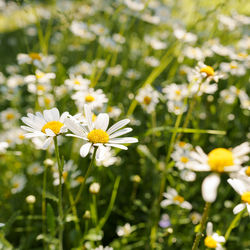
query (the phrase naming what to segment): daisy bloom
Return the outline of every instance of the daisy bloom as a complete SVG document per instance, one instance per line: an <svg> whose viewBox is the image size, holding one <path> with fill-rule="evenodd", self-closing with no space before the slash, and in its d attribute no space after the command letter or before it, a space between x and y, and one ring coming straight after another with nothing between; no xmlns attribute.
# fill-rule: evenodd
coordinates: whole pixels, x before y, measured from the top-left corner
<svg viewBox="0 0 250 250"><path fill-rule="evenodd" d="M188 94L188 88L187 84L180 84L178 85L174 83L167 85L166 87L162 89L162 92L166 94L166 98L167 100L176 101L182 101Z"/></svg>
<svg viewBox="0 0 250 250"><path fill-rule="evenodd" d="M36 70L35 75L29 75L24 78L24 81L27 83L35 83L37 82L41 84L46 83L50 83L51 78L52 79L55 79L56 76L55 73L44 73L44 72L40 70Z"/></svg>
<svg viewBox="0 0 250 250"><path fill-rule="evenodd" d="M230 179L232 178L228 179L228 182L233 188L241 197L241 200L242 202L236 206L233 210L234 215L235 214L237 214L240 212L244 209L247 208L247 210L250 216L250 184L248 183L243 182L242 180L236 179Z"/></svg>
<svg viewBox="0 0 250 250"><path fill-rule="evenodd" d="M11 108L7 108L7 109L2 111L1 113L0 111L0 120L2 124L3 127L7 129L8 128L14 124L16 122L20 115L19 114L17 111Z"/></svg>
<svg viewBox="0 0 250 250"><path fill-rule="evenodd" d="M244 65L239 63L235 61L233 61L229 63L224 62L220 64L220 67L223 72L230 73L231 75L235 75L240 76L245 75L246 71L245 67Z"/></svg>
<svg viewBox="0 0 250 250"><path fill-rule="evenodd" d="M118 227L116 231L118 236L122 237L123 236L127 236L133 232L134 228L132 227L131 226L129 223L127 223L123 226L118 226Z"/></svg>
<svg viewBox="0 0 250 250"><path fill-rule="evenodd" d="M152 113L155 109L156 105L159 101L158 99L159 97L159 93L153 89L150 85L148 85L145 87L140 89L138 95L136 96L136 100L141 104L144 110L148 113Z"/></svg>
<svg viewBox="0 0 250 250"><path fill-rule="evenodd" d="M65 82L65 83L70 89L79 90L86 90L88 87L90 83L90 80L84 78L80 75L75 76L71 74L70 77L70 79L66 79Z"/></svg>
<svg viewBox="0 0 250 250"><path fill-rule="evenodd" d="M192 209L192 205L189 202L185 201L184 197L180 196L177 191L173 188L168 187L167 192L163 193L163 195L166 199L161 201L160 205L164 208L172 204L174 204L186 209L190 210Z"/></svg>
<svg viewBox="0 0 250 250"><path fill-rule="evenodd" d="M210 222L208 222L206 231L207 235L204 241L205 246L209 248L213 248L217 250L221 250L225 248L223 248L221 243L225 243L225 238L222 236L218 235L218 234L213 232L213 224Z"/></svg>
<svg viewBox="0 0 250 250"><path fill-rule="evenodd" d="M195 68L194 72L196 75L201 77L201 79L204 79L209 82L213 80L213 81L218 82L221 77L222 79L223 75L217 72L213 69L213 67L207 65L202 62L198 62L198 64Z"/></svg>
<svg viewBox="0 0 250 250"><path fill-rule="evenodd" d="M89 104L93 109L96 108L102 108L104 104L108 102L108 100L106 96L101 89L95 90L91 88L85 91L77 91L72 97L73 101L74 99L76 103L81 109L85 104Z"/></svg>
<svg viewBox="0 0 250 250"><path fill-rule="evenodd" d="M96 119L94 123L92 120L92 114L91 109L89 105L84 105L85 115L87 121L87 125L88 126L84 127L74 122L72 119L68 118L64 121L70 131L75 134L69 134L67 135L83 139L86 143L80 148L80 154L82 157L86 157L92 147L97 147L96 156L96 160L100 161L104 159L106 151L109 150L109 147L114 147L122 149L127 150L127 147L121 144L133 143L137 143L139 141L135 138L131 137L116 138L122 135L126 134L132 131L132 128L127 128L121 129L131 121L129 119L125 119L120 121L116 123L108 129L109 122L109 118L108 114L104 113L100 113Z"/></svg>
<svg viewBox="0 0 250 250"><path fill-rule="evenodd" d="M192 152L190 153L194 161L190 162L189 169L196 171L210 171L214 173L205 178L202 184L202 194L205 201L210 202L214 202L216 198L217 194L217 189L220 182L220 174L226 172L228 173L240 170L242 164L250 158L246 155L250 152L250 146L248 142L245 142L231 150L224 148L219 148L213 149L207 156L200 147L196 147L196 152Z"/></svg>
<svg viewBox="0 0 250 250"><path fill-rule="evenodd" d="M68 114L68 112L64 112L61 116L57 108L53 108L48 110L43 110L43 114L37 111L35 115L30 113L27 114L27 117L23 117L21 118L22 122L26 124L28 126L21 126L21 128L29 132L29 133L23 135L27 138L42 137L46 137L45 141L43 142L42 149L47 149L50 144L55 136L59 136L58 135L67 131L65 124L64 126L64 121L66 117Z"/></svg>
<svg viewBox="0 0 250 250"><path fill-rule="evenodd" d="M11 180L11 193L15 194L16 193L21 192L25 186L25 185L27 181L25 176L21 174L19 175L15 175Z"/></svg>

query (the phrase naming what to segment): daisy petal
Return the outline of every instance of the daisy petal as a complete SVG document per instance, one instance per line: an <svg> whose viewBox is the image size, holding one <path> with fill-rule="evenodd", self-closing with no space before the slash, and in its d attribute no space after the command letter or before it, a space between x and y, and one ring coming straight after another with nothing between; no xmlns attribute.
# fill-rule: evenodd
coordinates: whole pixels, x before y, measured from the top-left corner
<svg viewBox="0 0 250 250"><path fill-rule="evenodd" d="M131 137L125 137L121 138L114 138L108 141L111 143L119 143L123 144L123 143L127 144L128 143L137 143L138 141L138 139Z"/></svg>
<svg viewBox="0 0 250 250"><path fill-rule="evenodd" d="M114 132L128 124L130 121L129 119L126 119L122 120L116 123L108 129L107 133L110 135Z"/></svg>
<svg viewBox="0 0 250 250"><path fill-rule="evenodd" d="M238 205L234 207L233 212L234 214L238 214L240 212L246 207L245 204L241 203L239 204Z"/></svg>
<svg viewBox="0 0 250 250"><path fill-rule="evenodd" d="M116 132L109 136L110 139L115 138L128 133L132 131L132 128L125 128L123 129L122 129Z"/></svg>
<svg viewBox="0 0 250 250"><path fill-rule="evenodd" d="M217 196L217 189L219 185L220 181L220 178L218 174L212 174L208 176L203 180L202 187L202 193L203 199L207 202L211 203L215 201Z"/></svg>
<svg viewBox="0 0 250 250"><path fill-rule="evenodd" d="M44 142L42 146L42 149L45 149L43 150L47 149L51 142L52 142L53 138L52 137L48 137Z"/></svg>
<svg viewBox="0 0 250 250"><path fill-rule="evenodd" d="M109 123L109 118L108 114L104 113L100 113L97 117L97 118L95 122L95 128L97 129L101 129L105 131L106 131L107 128Z"/></svg>
<svg viewBox="0 0 250 250"><path fill-rule="evenodd" d="M107 151L106 147L102 145L100 145L97 150L96 155L96 159L97 161L101 161L105 158L105 154Z"/></svg>
<svg viewBox="0 0 250 250"><path fill-rule="evenodd" d="M104 145L106 146L113 147L125 150L129 149L125 146L120 144L116 144L108 143Z"/></svg>
<svg viewBox="0 0 250 250"><path fill-rule="evenodd" d="M81 146L80 150L80 154L83 158L86 157L90 150L92 144L91 143L87 143L85 144L82 146Z"/></svg>

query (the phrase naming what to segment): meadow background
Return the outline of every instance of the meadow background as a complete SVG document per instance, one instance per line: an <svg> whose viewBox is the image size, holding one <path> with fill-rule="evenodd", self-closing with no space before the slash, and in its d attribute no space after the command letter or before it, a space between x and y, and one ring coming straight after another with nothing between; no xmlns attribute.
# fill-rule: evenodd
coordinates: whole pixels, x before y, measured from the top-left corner
<svg viewBox="0 0 250 250"><path fill-rule="evenodd" d="M0 249L58 249L58 174L54 149L41 150L41 142L24 138L24 132L19 128L23 124L20 118L30 113L57 107L61 113L67 111L72 115L83 112L82 107L72 98L77 91L64 82L73 74L89 80L89 88L101 89L107 99L94 110L95 114L106 112L111 116L111 124L128 117L133 130L129 135L137 138L140 142L128 146L128 151L114 149L111 163L95 164L89 175L76 210L72 212L72 200L77 194L91 157L82 158L78 153L83 141L63 136L59 139L59 150L65 164L65 171L63 188L64 228L63 249L101 249L101 245L109 249L191 249L205 203L201 194L201 184L207 173L188 173L175 165L179 160L172 155L179 140L189 143L193 148L198 145L207 153L216 147L232 148L250 139L249 76L249 52L250 46L249 29L250 2L244 0L232 1L153 0L143 1L102 0L84 1L0 1L0 190L0 243ZM216 201L212 204L208 220L213 222L213 229L224 236L234 217L233 208L241 199L227 182L228 176L223 174ZM185 93L191 81L190 75L200 60L225 76L216 84L216 90L205 89L198 94L186 95L177 103L162 90L173 83L181 86L179 90ZM249 230L249 214L245 212L223 247L230 250L250 249ZM168 186L174 188L192 205L192 209L185 209L178 205L171 205L164 208L160 207L159 194L163 182L165 192ZM158 93L157 102L151 112L147 108L147 103L140 102L136 97L142 88L149 85ZM34 65L35 59L28 63L21 63L17 56L21 53L40 53L39 57L52 55L51 63L45 60L44 65ZM55 78L45 81L43 89L37 89L39 78L36 74L37 67L45 73L55 73ZM100 184L100 192L90 192L89 187L94 181ZM233 61L238 64L227 71L220 65ZM27 78L30 74L37 77L33 85ZM185 112L177 113L180 108L177 104L186 106ZM229 90L233 86L235 90L223 95L222 90ZM207 249L202 239L199 249ZM247 160L243 166L249 166ZM246 56L238 56L244 52Z"/></svg>

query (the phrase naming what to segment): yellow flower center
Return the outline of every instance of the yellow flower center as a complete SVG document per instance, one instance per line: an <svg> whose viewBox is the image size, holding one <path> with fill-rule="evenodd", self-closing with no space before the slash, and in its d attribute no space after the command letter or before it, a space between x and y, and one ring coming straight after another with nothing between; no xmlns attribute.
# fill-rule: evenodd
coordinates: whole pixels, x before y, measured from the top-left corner
<svg viewBox="0 0 250 250"><path fill-rule="evenodd" d="M23 134L20 134L18 135L19 139L23 140L25 137Z"/></svg>
<svg viewBox="0 0 250 250"><path fill-rule="evenodd" d="M78 183L82 183L84 181L84 177L82 176L78 176L76 179L76 180Z"/></svg>
<svg viewBox="0 0 250 250"><path fill-rule="evenodd" d="M213 236L207 236L204 241L205 246L209 247L210 248L216 248L217 244L217 242L211 237Z"/></svg>
<svg viewBox="0 0 250 250"><path fill-rule="evenodd" d="M107 143L109 141L109 137L108 133L104 131L101 129L95 129L93 130L89 133L88 134L87 139L88 137L89 141L95 144L96 143Z"/></svg>
<svg viewBox="0 0 250 250"><path fill-rule="evenodd" d="M64 180L65 181L68 175L68 172L63 172L62 176Z"/></svg>
<svg viewBox="0 0 250 250"><path fill-rule="evenodd" d="M214 69L210 66L206 66L200 69L201 74L202 73L206 73L208 77L209 76L214 76Z"/></svg>
<svg viewBox="0 0 250 250"><path fill-rule="evenodd" d="M179 90L177 90L175 91L176 95L181 95L181 91Z"/></svg>
<svg viewBox="0 0 250 250"><path fill-rule="evenodd" d="M37 73L35 75L37 79L40 79L44 77L45 75L45 73L41 72Z"/></svg>
<svg viewBox="0 0 250 250"><path fill-rule="evenodd" d="M46 105L49 105L51 103L51 99L45 97L44 101Z"/></svg>
<svg viewBox="0 0 250 250"><path fill-rule="evenodd" d="M151 97L147 96L145 96L143 102L145 103L143 104L149 105L151 102Z"/></svg>
<svg viewBox="0 0 250 250"><path fill-rule="evenodd" d="M37 53L29 53L29 57L33 60L39 60L40 61L41 60L41 56Z"/></svg>
<svg viewBox="0 0 250 250"><path fill-rule="evenodd" d="M213 150L208 154L208 163L212 171L219 172L221 173L224 172L224 168L230 166L232 166L234 163L233 155L232 152L227 149L223 148L217 148Z"/></svg>
<svg viewBox="0 0 250 250"><path fill-rule="evenodd" d="M13 188L18 188L19 187L19 183L14 183L13 186Z"/></svg>
<svg viewBox="0 0 250 250"><path fill-rule="evenodd" d="M244 53L238 53L238 56L243 58L247 58L248 56L248 54Z"/></svg>
<svg viewBox="0 0 250 250"><path fill-rule="evenodd" d="M37 85L37 90L41 91L45 91L45 87L42 85Z"/></svg>
<svg viewBox="0 0 250 250"><path fill-rule="evenodd" d="M181 147L184 147L186 144L186 142L181 141L177 144Z"/></svg>
<svg viewBox="0 0 250 250"><path fill-rule="evenodd" d="M245 172L246 174L246 175L250 177L250 166L248 166Z"/></svg>
<svg viewBox="0 0 250 250"><path fill-rule="evenodd" d="M13 118L15 117L14 114L10 113L6 115L6 119L9 120L15 119Z"/></svg>
<svg viewBox="0 0 250 250"><path fill-rule="evenodd" d="M246 192L244 192L241 196L241 200L246 203L250 204L250 191Z"/></svg>
<svg viewBox="0 0 250 250"><path fill-rule="evenodd" d="M230 68L233 69L237 69L239 67L235 64L230 64Z"/></svg>
<svg viewBox="0 0 250 250"><path fill-rule="evenodd" d="M181 161L182 163L186 163L190 160L186 157L181 157Z"/></svg>
<svg viewBox="0 0 250 250"><path fill-rule="evenodd" d="M75 85L80 85L81 84L79 80L75 79L74 82Z"/></svg>
<svg viewBox="0 0 250 250"><path fill-rule="evenodd" d="M178 195L177 195L172 199L175 201L179 201L177 202L183 203L184 202L184 198L182 196Z"/></svg>
<svg viewBox="0 0 250 250"><path fill-rule="evenodd" d="M85 95L85 101L88 102L92 102L96 99L91 95L87 95L86 97Z"/></svg>
<svg viewBox="0 0 250 250"><path fill-rule="evenodd" d="M60 132L60 130L64 124L58 121L51 121L47 123L42 127L41 131L44 133L45 133L45 130L48 129L52 130L55 134L59 134Z"/></svg>

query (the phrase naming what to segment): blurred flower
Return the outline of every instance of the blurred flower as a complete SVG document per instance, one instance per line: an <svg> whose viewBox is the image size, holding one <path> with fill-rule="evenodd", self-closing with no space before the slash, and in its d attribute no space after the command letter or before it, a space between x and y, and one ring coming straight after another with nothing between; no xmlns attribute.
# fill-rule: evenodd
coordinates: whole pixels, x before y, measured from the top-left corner
<svg viewBox="0 0 250 250"><path fill-rule="evenodd" d="M34 204L36 201L36 197L34 195L30 195L26 197L26 202L29 204Z"/></svg>
<svg viewBox="0 0 250 250"><path fill-rule="evenodd" d="M108 106L107 108L107 112L109 115L109 117L115 119L119 117L122 112L123 111L119 108L115 106Z"/></svg>
<svg viewBox="0 0 250 250"><path fill-rule="evenodd" d="M206 231L207 235L204 241L205 246L209 248L213 248L217 250L221 250L224 249L221 244L221 243L225 243L225 238L223 236L219 236L218 234L213 232L213 224L210 222L208 222L207 225L207 229Z"/></svg>
<svg viewBox="0 0 250 250"><path fill-rule="evenodd" d="M71 74L70 77L70 79L66 79L65 82L65 83L70 89L79 90L86 90L88 87L90 83L90 80L86 79L85 79L80 75L75 76Z"/></svg>
<svg viewBox="0 0 250 250"><path fill-rule="evenodd" d="M145 87L140 89L138 95L136 96L136 100L140 103L145 111L150 114L154 111L156 106L159 101L159 93L153 89L150 85L145 86Z"/></svg>
<svg viewBox="0 0 250 250"><path fill-rule="evenodd" d="M30 113L27 114L27 117L22 117L21 119L27 126L21 126L21 128L29 132L23 136L27 137L25 138L43 137L47 137L43 144L42 148L47 149L50 144L55 136L56 136L67 131L66 126L65 128L64 121L65 119L68 114L68 112L64 112L61 116L57 108L51 108L53 109L43 111L43 114L39 112L36 112L36 116Z"/></svg>
<svg viewBox="0 0 250 250"><path fill-rule="evenodd" d="M0 120L3 127L3 128L7 129L13 126L14 122L15 124L18 119L19 119L20 115L16 110L11 108L7 108L7 109L2 111L0 114Z"/></svg>
<svg viewBox="0 0 250 250"><path fill-rule="evenodd" d="M193 224L198 224L200 221L202 217L201 214L200 214L196 212L192 212L189 217L190 217L191 220Z"/></svg>
<svg viewBox="0 0 250 250"><path fill-rule="evenodd" d="M196 171L210 171L214 172L205 178L202 184L202 194L205 201L210 202L214 202L217 196L217 189L220 182L220 178L219 174L226 172L232 172L237 171L241 168L241 164L248 160L250 158L246 155L250 152L250 146L248 142L245 142L231 150L223 148L217 148L212 150L207 156L200 147L196 147L196 152L191 152L191 156L193 157L194 161L191 162L189 166L190 169Z"/></svg>
<svg viewBox="0 0 250 250"><path fill-rule="evenodd" d="M44 168L39 164L41 163L36 162L34 163L32 163L27 169L27 173L31 175L37 175L41 174L44 170Z"/></svg>
<svg viewBox="0 0 250 250"><path fill-rule="evenodd" d="M93 249L96 250L113 250L113 248L108 246L105 246L105 247L101 245L96 248Z"/></svg>
<svg viewBox="0 0 250 250"><path fill-rule="evenodd" d="M170 226L171 226L170 218L169 218L168 214L162 214L161 218L159 222L159 226L162 228L166 228Z"/></svg>
<svg viewBox="0 0 250 250"><path fill-rule="evenodd" d="M241 199L242 203L238 204L233 210L234 215L235 214L237 214L240 212L244 209L245 209L246 207L250 217L250 183L243 182L242 180L238 179L228 179L228 182L233 188L241 197Z"/></svg>
<svg viewBox="0 0 250 250"><path fill-rule="evenodd" d="M134 11L141 11L143 10L145 5L144 4L141 0L124 0L124 2L127 6L129 8Z"/></svg>
<svg viewBox="0 0 250 250"><path fill-rule="evenodd" d="M17 175L15 175L11 180L11 184L10 189L11 187L11 193L15 194L16 193L21 192L25 186L25 185L27 181L25 176L21 174Z"/></svg>
<svg viewBox="0 0 250 250"><path fill-rule="evenodd" d="M77 105L82 109L85 104L89 104L93 109L96 108L102 108L104 104L108 102L108 100L106 97L106 96L101 89L95 90L91 88L87 90L81 90L76 92L72 97L73 100L75 100Z"/></svg>
<svg viewBox="0 0 250 250"><path fill-rule="evenodd" d="M96 182L95 182L91 184L89 188L90 193L93 194L98 194L100 190L100 184Z"/></svg>
<svg viewBox="0 0 250 250"><path fill-rule="evenodd" d="M82 157L86 157L90 150L92 146L97 147L96 158L97 161L100 161L104 159L105 153L110 147L115 147L127 150L126 146L122 145L123 143L127 144L128 143L135 143L139 141L135 138L131 137L116 138L127 133L131 132L133 130L130 128L126 128L119 130L131 121L129 119L125 119L120 121L116 123L107 130L109 122L109 118L108 114L104 113L100 113L97 117L95 122L92 121L92 116L91 109L88 105L84 105L85 114L88 124L86 129L82 127L71 119L66 119L65 122L69 130L74 133L67 135L80 138L87 142L82 146L80 150L80 154Z"/></svg>
<svg viewBox="0 0 250 250"><path fill-rule="evenodd" d="M113 76L120 76L122 72L122 66L120 65L115 65L117 66L109 67L107 68L106 71L107 74Z"/></svg>
<svg viewBox="0 0 250 250"><path fill-rule="evenodd" d="M192 209L192 205L189 202L185 201L184 197L180 196L175 189L168 187L167 190L167 192L163 193L163 195L166 199L161 201L160 205L164 208L172 204L174 204L186 209L190 210Z"/></svg>
<svg viewBox="0 0 250 250"><path fill-rule="evenodd" d="M122 237L123 236L128 236L133 230L133 229L129 223L127 223L123 226L118 226L117 230L116 231L118 236Z"/></svg>
<svg viewBox="0 0 250 250"><path fill-rule="evenodd" d="M223 62L220 64L220 69L221 67L222 72L230 73L231 75L235 75L240 76L245 75L246 71L246 70L243 64L239 64L238 62L234 61L233 61L229 63Z"/></svg>
<svg viewBox="0 0 250 250"><path fill-rule="evenodd" d="M146 57L144 60L146 64L152 67L156 67L159 66L160 62L156 57L150 56L151 57Z"/></svg>
<svg viewBox="0 0 250 250"><path fill-rule="evenodd" d="M0 154L4 154L5 153L7 148L8 148L9 144L6 142L0 142Z"/></svg>

